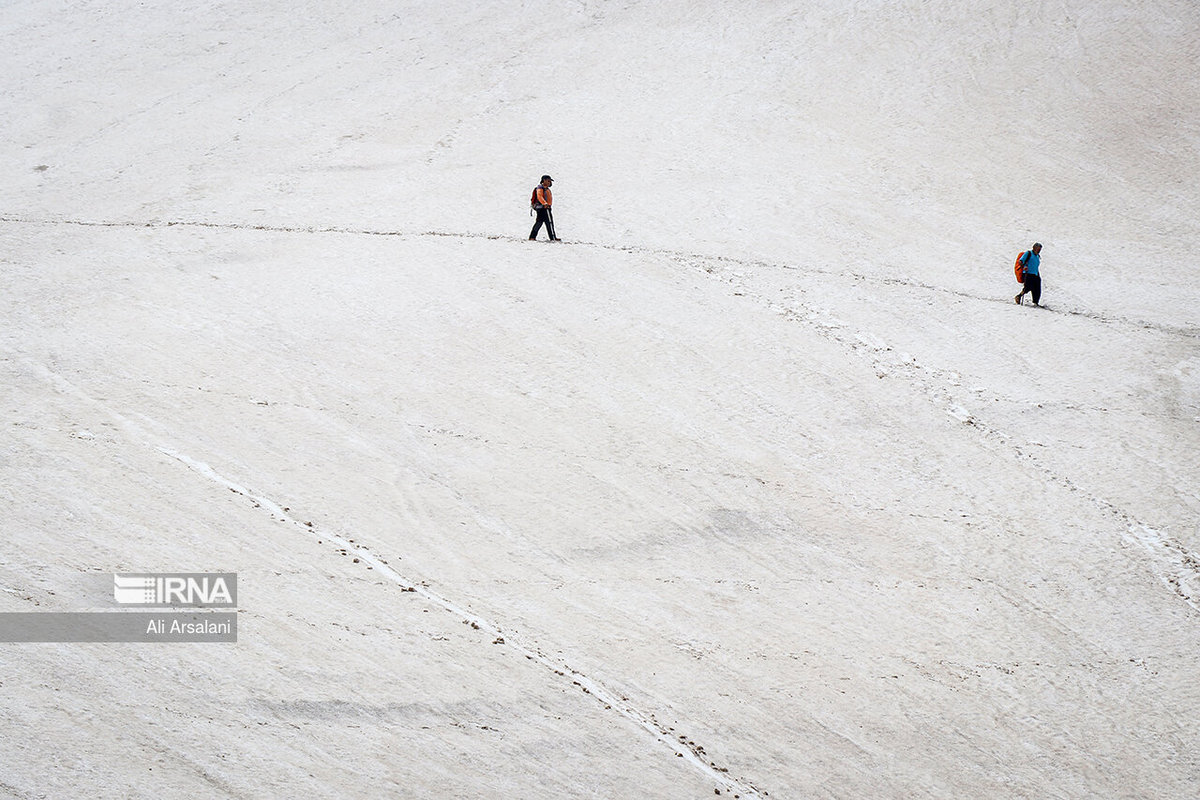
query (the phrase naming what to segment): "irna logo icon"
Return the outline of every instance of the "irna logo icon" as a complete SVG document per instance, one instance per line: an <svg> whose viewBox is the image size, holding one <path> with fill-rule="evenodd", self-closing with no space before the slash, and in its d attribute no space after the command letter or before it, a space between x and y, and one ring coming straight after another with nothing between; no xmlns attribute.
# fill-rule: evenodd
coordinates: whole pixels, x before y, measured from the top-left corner
<svg viewBox="0 0 1200 800"><path fill-rule="evenodd" d="M153 573L149 574L113 574L113 591L116 602L121 605L187 607L236 607L236 573Z"/></svg>

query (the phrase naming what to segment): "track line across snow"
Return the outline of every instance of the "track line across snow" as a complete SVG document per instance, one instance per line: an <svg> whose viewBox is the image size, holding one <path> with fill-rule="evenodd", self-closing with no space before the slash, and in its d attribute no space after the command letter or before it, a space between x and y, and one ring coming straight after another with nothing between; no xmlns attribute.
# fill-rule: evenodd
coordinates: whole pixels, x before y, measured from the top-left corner
<svg viewBox="0 0 1200 800"><path fill-rule="evenodd" d="M63 225L104 228L193 228L299 234L333 234L359 236L409 238L428 237L524 242L526 237L486 233L431 231L416 232L329 225L296 225L150 219L142 221L90 220L72 218L40 219L0 213L0 222L12 224L47 225ZM568 242L573 246L704 261L745 268L797 270L794 265L724 256L695 254L669 249L627 245L618 245L580 240ZM914 280L910 278L868 275L847 270L835 270L806 266L805 273L845 277L858 281L907 287L982 302L1000 302L1008 304L1008 298L986 297ZM1054 309L1059 313L1091 320L1100 324L1154 330L1171 335L1200 339L1200 328L1170 325L1151 321L1133 319L1081 309L1064 307Z"/></svg>

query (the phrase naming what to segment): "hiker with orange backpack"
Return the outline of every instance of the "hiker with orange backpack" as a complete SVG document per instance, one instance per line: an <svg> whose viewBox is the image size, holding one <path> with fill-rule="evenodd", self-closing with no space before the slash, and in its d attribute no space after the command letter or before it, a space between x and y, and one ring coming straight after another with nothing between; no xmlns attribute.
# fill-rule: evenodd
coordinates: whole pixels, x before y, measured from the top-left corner
<svg viewBox="0 0 1200 800"><path fill-rule="evenodd" d="M1020 254L1017 259L1015 269L1018 279L1023 285L1023 290L1014 297L1015 304L1022 304L1023 296L1027 293L1032 293L1032 302L1035 307L1040 304L1041 284L1039 271L1040 263L1040 253L1043 246L1039 243L1035 243L1031 249Z"/></svg>
<svg viewBox="0 0 1200 800"><path fill-rule="evenodd" d="M537 216L536 221L529 237L530 240L536 240L541 227L545 224L550 241L560 241L555 233L552 214L552 197L551 186L554 180L548 175L543 175L539 185L534 188L531 198L531 208L535 211Z"/></svg>

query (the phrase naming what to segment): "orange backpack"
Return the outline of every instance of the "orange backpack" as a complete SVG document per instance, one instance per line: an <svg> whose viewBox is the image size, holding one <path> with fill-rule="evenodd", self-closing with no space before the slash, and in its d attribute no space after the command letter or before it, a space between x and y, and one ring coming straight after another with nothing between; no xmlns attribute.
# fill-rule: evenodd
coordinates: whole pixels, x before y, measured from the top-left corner
<svg viewBox="0 0 1200 800"><path fill-rule="evenodd" d="M1028 251L1022 251L1018 256L1015 263L1014 268L1015 275L1018 282L1024 284L1024 265Z"/></svg>

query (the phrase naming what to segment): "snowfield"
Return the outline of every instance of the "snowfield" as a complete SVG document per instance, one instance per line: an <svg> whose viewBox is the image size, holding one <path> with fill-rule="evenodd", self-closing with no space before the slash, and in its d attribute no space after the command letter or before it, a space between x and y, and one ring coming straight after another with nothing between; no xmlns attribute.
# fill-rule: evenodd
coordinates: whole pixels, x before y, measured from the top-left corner
<svg viewBox="0 0 1200 800"><path fill-rule="evenodd" d="M1200 6L1186 0L1037 3L930 0L477 2L237 3L11 0L0 14L0 164L0 532L0 612L99 610L112 572L237 572L237 644L0 643L0 797L806 798L1197 798L1200 794L1200 115ZM543 172L553 175L559 244L527 242L529 190ZM1013 258L1040 240L1045 309L1014 305Z"/></svg>

